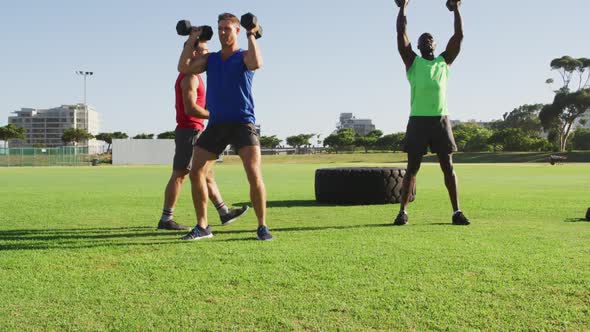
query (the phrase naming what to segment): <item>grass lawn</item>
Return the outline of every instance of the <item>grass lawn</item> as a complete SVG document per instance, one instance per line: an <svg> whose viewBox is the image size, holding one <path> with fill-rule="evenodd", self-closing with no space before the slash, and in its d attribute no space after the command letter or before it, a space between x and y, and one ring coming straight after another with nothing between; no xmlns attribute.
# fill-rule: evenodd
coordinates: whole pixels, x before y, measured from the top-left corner
<svg viewBox="0 0 590 332"><path fill-rule="evenodd" d="M188 243L176 240L185 233L154 231L161 211L164 187L171 169L167 167L0 168L0 331L57 330L338 330L590 330L590 223L581 220L590 204L590 164L462 164L455 166L459 177L462 208L474 224L468 227L450 226L451 210L440 170L436 164L424 164L418 177L417 200L409 207L410 225L402 227L391 227L398 205L354 206L317 205L314 200L314 169L322 167L367 165L359 161L353 164L268 162L263 168L268 194L268 222L276 241L266 242L254 241L256 223L253 209L234 224L222 228L211 204L208 215L215 235L214 239ZM229 162L214 167L225 202L238 205L249 201L247 184L240 164ZM194 224L188 181L175 212L177 222Z"/></svg>

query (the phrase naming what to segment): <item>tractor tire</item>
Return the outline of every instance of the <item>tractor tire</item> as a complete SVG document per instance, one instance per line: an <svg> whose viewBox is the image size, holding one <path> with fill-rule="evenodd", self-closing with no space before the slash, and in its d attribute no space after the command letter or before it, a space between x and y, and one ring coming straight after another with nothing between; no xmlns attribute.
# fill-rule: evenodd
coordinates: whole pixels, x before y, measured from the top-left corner
<svg viewBox="0 0 590 332"><path fill-rule="evenodd" d="M351 205L362 205L399 203L401 199L402 184L406 169L398 168L375 168L364 167L360 168L339 168L317 169L315 175L315 193L316 201L320 203L325 203ZM414 201L416 192L411 193L410 201Z"/></svg>

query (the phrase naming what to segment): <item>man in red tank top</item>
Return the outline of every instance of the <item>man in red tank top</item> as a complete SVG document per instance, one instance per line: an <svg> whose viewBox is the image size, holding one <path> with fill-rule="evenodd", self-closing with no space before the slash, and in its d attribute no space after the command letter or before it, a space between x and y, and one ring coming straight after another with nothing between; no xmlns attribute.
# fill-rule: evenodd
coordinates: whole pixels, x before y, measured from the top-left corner
<svg viewBox="0 0 590 332"><path fill-rule="evenodd" d="M173 171L166 187L164 205L162 215L158 225L158 229L171 230L187 230L191 228L176 223L173 218L173 211L183 184L190 171L194 152L193 147L204 128L204 119L209 119L209 112L205 109L206 97L205 87L200 75L187 75L180 73L175 83L176 117L177 126L175 130L175 154L173 164ZM249 209L246 205L240 209L229 209L224 203L214 178L212 169L207 175L207 183L209 198L214 204L220 216L222 225L226 225L234 221ZM193 56L205 54L209 51L206 42L197 42ZM195 195L193 189L193 201Z"/></svg>

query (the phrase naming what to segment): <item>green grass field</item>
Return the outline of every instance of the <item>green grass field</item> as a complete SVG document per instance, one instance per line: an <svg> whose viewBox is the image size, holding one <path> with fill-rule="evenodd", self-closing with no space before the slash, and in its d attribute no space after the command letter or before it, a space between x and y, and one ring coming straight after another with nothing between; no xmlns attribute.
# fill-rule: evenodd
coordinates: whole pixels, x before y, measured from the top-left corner
<svg viewBox="0 0 590 332"><path fill-rule="evenodd" d="M463 211L474 221L470 227L450 226L451 209L438 165L424 164L418 178L417 201L410 206L410 226L391 227L398 205L357 206L328 206L315 204L313 184L315 168L365 164L360 161L352 164L267 162L263 168L268 194L268 221L276 241L266 242L255 241L255 217L252 210L238 222L222 228L210 204L209 216L215 235L214 239L188 243L176 240L184 233L154 231L161 211L163 190L171 169L164 167L0 168L0 331L75 330L297 330L420 330L590 330L590 223L581 220L590 204L590 164L538 164L457 165ZM217 179L226 203L239 204L249 201L247 184L240 165L230 162L216 165ZM187 182L176 210L176 221L193 225L194 216Z"/></svg>

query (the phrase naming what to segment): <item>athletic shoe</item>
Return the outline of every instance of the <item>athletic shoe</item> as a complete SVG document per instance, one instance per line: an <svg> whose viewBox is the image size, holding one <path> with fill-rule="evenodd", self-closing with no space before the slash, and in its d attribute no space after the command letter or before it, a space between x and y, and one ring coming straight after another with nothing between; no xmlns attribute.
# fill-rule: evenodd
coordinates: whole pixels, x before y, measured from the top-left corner
<svg viewBox="0 0 590 332"><path fill-rule="evenodd" d="M470 225L470 222L460 210L459 212L455 213L452 218L452 224L455 225Z"/></svg>
<svg viewBox="0 0 590 332"><path fill-rule="evenodd" d="M398 226L402 226L407 224L408 222L408 216L406 212L400 211L394 221L393 225Z"/></svg>
<svg viewBox="0 0 590 332"><path fill-rule="evenodd" d="M257 230L257 239L260 240L264 241L273 240L273 238L269 231L268 227L266 226L259 226Z"/></svg>
<svg viewBox="0 0 590 332"><path fill-rule="evenodd" d="M237 219L247 211L249 207L245 205L242 208L238 209L230 209L228 213L220 217L221 222L222 226L228 225L229 224L233 222Z"/></svg>
<svg viewBox="0 0 590 332"><path fill-rule="evenodd" d="M164 221L161 220L158 224L157 230L189 230L192 228L183 225L177 224L174 220Z"/></svg>
<svg viewBox="0 0 590 332"><path fill-rule="evenodd" d="M192 241L204 239L213 237L210 226L207 226L206 230L198 226L195 226L190 232L181 238L179 239L181 240L188 241Z"/></svg>

